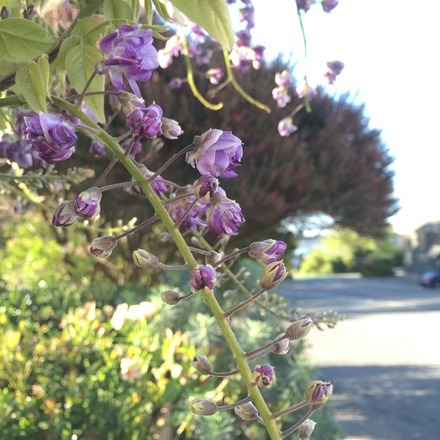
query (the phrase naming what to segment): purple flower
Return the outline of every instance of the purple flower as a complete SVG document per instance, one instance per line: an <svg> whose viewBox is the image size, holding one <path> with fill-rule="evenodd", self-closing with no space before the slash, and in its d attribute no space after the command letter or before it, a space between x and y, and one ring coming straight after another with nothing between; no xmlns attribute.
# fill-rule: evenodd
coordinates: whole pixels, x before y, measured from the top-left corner
<svg viewBox="0 0 440 440"><path fill-rule="evenodd" d="M133 111L128 114L126 119L127 125L130 128L133 135L153 139L162 134L161 124L162 125L161 119L163 114L162 108L159 105L153 104L147 107L139 106L135 107Z"/></svg>
<svg viewBox="0 0 440 440"><path fill-rule="evenodd" d="M194 182L193 186L194 190L194 194L200 199L207 200L214 196L218 189L218 183L219 185L218 179L210 175L205 175L200 178Z"/></svg>
<svg viewBox="0 0 440 440"><path fill-rule="evenodd" d="M97 141L93 141L90 148L90 152L96 157L98 157L105 156L107 153L106 149L103 143Z"/></svg>
<svg viewBox="0 0 440 440"><path fill-rule="evenodd" d="M169 87L174 90L180 88L183 82L181 78L175 77L176 78L172 78L169 83Z"/></svg>
<svg viewBox="0 0 440 440"><path fill-rule="evenodd" d="M324 11L324 12L329 13L338 5L338 0L322 0L321 4Z"/></svg>
<svg viewBox="0 0 440 440"><path fill-rule="evenodd" d="M196 291L204 289L206 287L211 290L214 288L214 282L216 279L216 273L211 265L199 265L193 270L192 275L190 282L191 285Z"/></svg>
<svg viewBox="0 0 440 440"><path fill-rule="evenodd" d="M284 108L291 101L291 97L288 92L288 88L286 87L275 87L272 91L272 95L273 99L277 102L277 106L280 108Z"/></svg>
<svg viewBox="0 0 440 440"><path fill-rule="evenodd" d="M229 131L224 131L216 129L211 129L203 134L195 137L193 141L194 147L191 151L186 154L186 162L198 170L203 176L208 174L215 177L230 178L238 176L233 170L241 160L243 154L242 143L240 139L235 136Z"/></svg>
<svg viewBox="0 0 440 440"><path fill-rule="evenodd" d="M40 112L38 116L25 116L22 126L22 130L25 135L27 140L32 144L41 159L51 164L66 160L74 153L74 147L77 137L69 125L57 116Z"/></svg>
<svg viewBox="0 0 440 440"><path fill-rule="evenodd" d="M246 29L250 29L254 27L255 27L254 12L254 7L252 6L247 6L249 7L241 8L239 11L239 18L240 22L246 22Z"/></svg>
<svg viewBox="0 0 440 440"><path fill-rule="evenodd" d="M273 367L269 364L264 364L262 365L257 365L253 374L253 380L259 385L267 386L271 386L275 381L275 373Z"/></svg>
<svg viewBox="0 0 440 440"><path fill-rule="evenodd" d="M287 276L288 272L283 262L284 261L276 261L267 265L260 280L260 285L261 283L262 288L268 291L275 289Z"/></svg>
<svg viewBox="0 0 440 440"><path fill-rule="evenodd" d="M136 155L140 153L142 150L142 143L139 141L134 141L132 145L130 146L130 142L127 142L123 147L126 151L128 147L129 148L130 148L130 154L129 152L130 157L134 159Z"/></svg>
<svg viewBox="0 0 440 440"><path fill-rule="evenodd" d="M336 61L328 62L327 65L327 70L324 75L324 77L328 79L327 80L329 84L334 84L335 81L337 76L341 73L344 67L344 63L338 60L334 60Z"/></svg>
<svg viewBox="0 0 440 440"><path fill-rule="evenodd" d="M245 220L240 208L239 204L223 195L219 190L211 200L212 206L207 210L206 214L208 229L214 234L218 236L223 234L234 235L238 235L238 228Z"/></svg>
<svg viewBox="0 0 440 440"><path fill-rule="evenodd" d="M219 68L212 68L208 70L207 70L205 74L205 76L209 79L210 83L215 85L219 84L220 81L223 76L223 70Z"/></svg>
<svg viewBox="0 0 440 440"><path fill-rule="evenodd" d="M133 26L123 25L117 31L105 36L99 41L99 45L103 53L106 55L107 59L103 64L107 67L111 82L117 91L123 90L125 86L123 82L123 75L126 78L135 94L140 97L141 96L139 88L136 82L147 82L151 77L153 70L159 68L158 54L152 43L153 41L153 32L149 29L141 29L140 25Z"/></svg>
<svg viewBox="0 0 440 440"><path fill-rule="evenodd" d="M77 219L77 215L74 206L74 201L69 201L63 203L59 206L55 212L52 220L52 224L59 227L62 226L66 227L72 225Z"/></svg>
<svg viewBox="0 0 440 440"><path fill-rule="evenodd" d="M298 10L302 10L305 12L307 12L310 8L312 4L313 4L315 0L296 0Z"/></svg>
<svg viewBox="0 0 440 440"><path fill-rule="evenodd" d="M308 404L314 406L320 406L325 404L332 395L333 391L333 385L329 382L324 382L319 380L315 380L309 382L306 387L306 390L304 394L305 399Z"/></svg>
<svg viewBox="0 0 440 440"><path fill-rule="evenodd" d="M291 81L290 74L288 70L285 70L280 73L281 72L277 72L275 75L275 80L276 84L280 87L287 87L291 86Z"/></svg>
<svg viewBox="0 0 440 440"><path fill-rule="evenodd" d="M206 210L210 203L200 200L192 207L188 213L186 213L187 208L193 204L197 199L192 195L176 201L171 201L166 206L167 210L174 222L179 221L184 214L186 216L180 225L179 229L184 232L185 232L191 229L195 229L199 226L205 227L208 224L199 217L203 216L206 212ZM183 193L177 192L176 196L184 195Z"/></svg>
<svg viewBox="0 0 440 440"><path fill-rule="evenodd" d="M46 162L39 157L37 152L30 143L20 139L17 140L12 136L6 133L0 141L0 154L6 157L11 162L15 162L22 168L28 168L34 165L42 167L46 166Z"/></svg>
<svg viewBox="0 0 440 440"><path fill-rule="evenodd" d="M155 193L159 196L168 192L168 185L162 180L164 180L159 174L150 184ZM155 174L142 164L141 164L137 166L139 169L146 178L149 178ZM144 195L144 193L141 188L137 185L132 185L131 189L135 194Z"/></svg>
<svg viewBox="0 0 440 440"><path fill-rule="evenodd" d="M294 123L293 125L293 121L291 117L286 117L281 120L278 124L278 131L281 136L286 137L298 130L298 128Z"/></svg>
<svg viewBox="0 0 440 440"><path fill-rule="evenodd" d="M265 266L279 260L283 255L285 251L287 246L285 242L279 240L267 239L267 240L256 242L251 243L248 253L250 257L254 259L262 265Z"/></svg>
<svg viewBox="0 0 440 440"><path fill-rule="evenodd" d="M89 219L96 215L100 212L100 202L102 197L102 193L100 189L96 187L92 187L84 191L79 194L74 201L74 205L75 211L77 215Z"/></svg>
<svg viewBox="0 0 440 440"><path fill-rule="evenodd" d="M183 132L183 131L178 122L172 119L162 117L162 132L165 137L172 140L178 138Z"/></svg>

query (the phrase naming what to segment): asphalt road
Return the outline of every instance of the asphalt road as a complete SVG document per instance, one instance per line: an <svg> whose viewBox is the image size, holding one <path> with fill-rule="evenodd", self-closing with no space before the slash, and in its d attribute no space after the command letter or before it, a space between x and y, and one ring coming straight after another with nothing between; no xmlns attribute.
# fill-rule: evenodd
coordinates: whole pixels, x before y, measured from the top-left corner
<svg viewBox="0 0 440 440"><path fill-rule="evenodd" d="M351 277L343 277L283 282L282 294L292 299L292 305L308 311L336 310L345 316L345 320L337 324L336 328L323 331L313 329L306 338L308 358L317 366L322 380L329 380L335 385L335 392L331 402L337 418L348 440L385 440L440 439L440 289L424 289L418 286L414 276L366 279Z"/></svg>

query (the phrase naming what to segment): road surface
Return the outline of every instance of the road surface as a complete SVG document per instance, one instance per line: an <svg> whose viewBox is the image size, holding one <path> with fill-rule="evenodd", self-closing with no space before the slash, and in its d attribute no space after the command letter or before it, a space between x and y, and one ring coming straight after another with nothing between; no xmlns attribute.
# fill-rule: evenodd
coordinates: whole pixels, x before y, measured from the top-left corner
<svg viewBox="0 0 440 440"><path fill-rule="evenodd" d="M337 419L345 433L347 440L387 440L440 439L440 289L424 289L418 286L414 275L405 277L364 279L356 277L337 277L283 282L281 294L292 299L292 305L307 311L337 310L346 317L333 329L322 331L313 329L306 338L308 359L317 366L323 380L329 380L336 385L332 403Z"/></svg>

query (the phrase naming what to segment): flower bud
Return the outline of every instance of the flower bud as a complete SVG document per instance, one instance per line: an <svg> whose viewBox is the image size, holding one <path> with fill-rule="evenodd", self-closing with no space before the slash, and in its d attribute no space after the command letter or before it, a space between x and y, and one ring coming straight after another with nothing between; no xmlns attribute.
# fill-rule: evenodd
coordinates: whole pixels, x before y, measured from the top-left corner
<svg viewBox="0 0 440 440"><path fill-rule="evenodd" d="M208 265L198 265L194 270L191 277L190 282L191 285L196 291L201 290L206 287L211 290L214 288L214 282L216 279L216 273L212 266Z"/></svg>
<svg viewBox="0 0 440 440"><path fill-rule="evenodd" d="M116 246L118 241L116 237L112 236L102 236L104 237L99 237L93 240L90 247L90 252L94 255L101 258L106 258L111 255L112 251Z"/></svg>
<svg viewBox="0 0 440 440"><path fill-rule="evenodd" d="M102 191L96 187L92 187L84 191L79 194L74 201L74 207L77 215L89 219L96 215L100 213L100 203L102 196Z"/></svg>
<svg viewBox="0 0 440 440"><path fill-rule="evenodd" d="M65 202L60 205L55 212L51 223L55 226L62 226L66 227L71 225L77 220L77 216L76 212L74 208L74 204L74 201Z"/></svg>
<svg viewBox="0 0 440 440"><path fill-rule="evenodd" d="M144 99L140 98L133 94L128 92L123 91L117 95L118 107L114 108L115 112L120 110L119 106L121 107L124 114L127 114L133 111L135 108L144 106L145 102Z"/></svg>
<svg viewBox="0 0 440 440"><path fill-rule="evenodd" d="M274 370L272 366L268 364L264 364L262 365L257 365L253 374L253 380L260 386L270 386L274 383L276 378Z"/></svg>
<svg viewBox="0 0 440 440"><path fill-rule="evenodd" d="M138 249L132 252L132 254L134 262L138 267L142 267L148 269L155 269L159 267L160 266L160 262L158 258L154 255L143 249Z"/></svg>
<svg viewBox="0 0 440 440"><path fill-rule="evenodd" d="M306 390L304 394L304 397L307 403L313 406L320 406L326 403L331 396L333 392L333 385L329 382L324 382L319 380L315 380L309 382L306 387Z"/></svg>
<svg viewBox="0 0 440 440"><path fill-rule="evenodd" d="M256 242L250 243L248 255L259 263L264 266L279 260L283 255L285 251L287 246L284 242L279 240L267 239L267 240Z"/></svg>
<svg viewBox="0 0 440 440"><path fill-rule="evenodd" d="M180 301L180 295L173 291L169 290L161 293L161 297L162 301L169 305L174 305L179 303Z"/></svg>
<svg viewBox="0 0 440 440"><path fill-rule="evenodd" d="M256 407L254 406L252 402L249 402L242 405L235 407L234 410L237 415L244 420L252 420L258 417L258 411Z"/></svg>
<svg viewBox="0 0 440 440"><path fill-rule="evenodd" d="M260 281L262 288L269 291L275 288L287 277L288 273L283 262L281 261L276 261L266 266L266 267Z"/></svg>
<svg viewBox="0 0 440 440"><path fill-rule="evenodd" d="M290 349L291 345L290 339L286 337L278 341L275 345L274 343L274 348L273 353L283 355L287 354Z"/></svg>
<svg viewBox="0 0 440 440"><path fill-rule="evenodd" d="M213 402L209 400L201 398L198 398L190 402L190 407L192 412L198 415L209 416L215 414L217 411L217 405Z"/></svg>
<svg viewBox="0 0 440 440"><path fill-rule="evenodd" d="M309 316L295 321L286 329L285 334L286 337L291 340L296 340L304 337L308 334L314 323Z"/></svg>
<svg viewBox="0 0 440 440"><path fill-rule="evenodd" d="M298 430L298 436L300 440L309 440L316 424L317 423L310 419L306 419L300 426Z"/></svg>
<svg viewBox="0 0 440 440"><path fill-rule="evenodd" d="M213 197L216 192L218 188L218 183L219 185L218 179L210 175L204 175L194 182L193 186L194 190L194 195L198 198L204 200L208 200Z"/></svg>
<svg viewBox="0 0 440 440"><path fill-rule="evenodd" d="M213 370L211 362L208 359L206 355L204 355L196 354L193 359L193 360L191 364L196 370L202 374L207 375L209 375L212 371Z"/></svg>
<svg viewBox="0 0 440 440"><path fill-rule="evenodd" d="M163 117L162 118L161 120L162 124L162 134L167 138L173 140L178 138L183 132L183 131L178 122L175 120Z"/></svg>

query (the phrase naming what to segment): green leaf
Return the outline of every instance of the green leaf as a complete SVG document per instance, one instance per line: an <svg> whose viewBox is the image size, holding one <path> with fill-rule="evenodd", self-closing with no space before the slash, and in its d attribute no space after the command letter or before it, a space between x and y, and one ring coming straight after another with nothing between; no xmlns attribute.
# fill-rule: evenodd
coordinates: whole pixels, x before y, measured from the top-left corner
<svg viewBox="0 0 440 440"><path fill-rule="evenodd" d="M52 70L65 70L65 61L67 54L70 50L70 49L83 43L80 37L76 35L72 35L64 40L61 46L57 56L51 65Z"/></svg>
<svg viewBox="0 0 440 440"><path fill-rule="evenodd" d="M139 16L139 4L138 0L106 0L103 6L103 11L105 16L108 20L115 19L126 19L132 21L137 21Z"/></svg>
<svg viewBox="0 0 440 440"><path fill-rule="evenodd" d="M69 80L78 93L82 92L91 75L95 72L94 66L101 60L102 56L101 52L94 46L84 44L80 44L71 48L67 53L65 61L66 69ZM95 114L101 123L105 123L104 104L104 94L85 96L85 102ZM105 87L104 75L97 75L92 81L88 90L90 92L103 92Z"/></svg>
<svg viewBox="0 0 440 440"><path fill-rule="evenodd" d="M4 6L9 8L16 7L21 7L25 6L25 5L24 1L20 0L3 0L1 1L0 2L0 8Z"/></svg>
<svg viewBox="0 0 440 440"><path fill-rule="evenodd" d="M37 57L52 47L55 42L55 38L42 27L32 21L20 18L11 18L0 21L0 59L15 63L27 62Z"/></svg>
<svg viewBox="0 0 440 440"><path fill-rule="evenodd" d="M234 42L234 36L229 11L227 5L226 0L170 0L173 5L194 22L200 24L206 31L210 35L220 43L225 49L230 50Z"/></svg>
<svg viewBox="0 0 440 440"><path fill-rule="evenodd" d="M71 36L77 36L81 37L84 43L90 45L95 45L97 41L101 34L105 32L105 31L101 22L92 17L85 17L85 18L78 20L78 22L73 29Z"/></svg>
<svg viewBox="0 0 440 440"><path fill-rule="evenodd" d="M152 0L144 0L144 8L146 19L146 24L148 25L152 25L153 21L153 9Z"/></svg>
<svg viewBox="0 0 440 440"><path fill-rule="evenodd" d="M18 70L15 77L18 92L23 96L27 103L34 111L38 112L40 111L47 112L47 98L49 94L50 77L49 64L46 56L42 56L38 61L38 63L34 61L29 62Z"/></svg>

